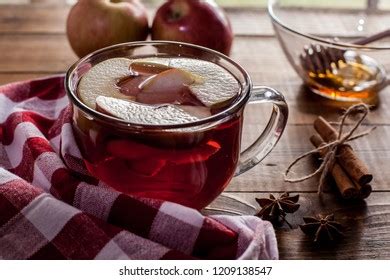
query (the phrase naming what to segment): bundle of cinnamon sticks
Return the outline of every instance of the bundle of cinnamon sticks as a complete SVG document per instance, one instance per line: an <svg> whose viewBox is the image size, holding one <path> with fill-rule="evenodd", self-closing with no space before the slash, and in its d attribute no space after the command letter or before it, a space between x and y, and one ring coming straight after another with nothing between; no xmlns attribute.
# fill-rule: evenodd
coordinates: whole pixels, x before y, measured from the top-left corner
<svg viewBox="0 0 390 280"><path fill-rule="evenodd" d="M354 199L358 198L362 199L366 198L371 194L372 190L370 183L373 178L367 167L358 157L350 145L344 144L338 148L337 159L332 168L331 173L336 183L342 197L346 199ZM314 123L314 128L319 133L310 137L310 140L315 147L320 147L322 144L333 141L337 139L338 133L332 125L322 117L318 117ZM327 147L319 151L320 156L324 156L327 152Z"/></svg>

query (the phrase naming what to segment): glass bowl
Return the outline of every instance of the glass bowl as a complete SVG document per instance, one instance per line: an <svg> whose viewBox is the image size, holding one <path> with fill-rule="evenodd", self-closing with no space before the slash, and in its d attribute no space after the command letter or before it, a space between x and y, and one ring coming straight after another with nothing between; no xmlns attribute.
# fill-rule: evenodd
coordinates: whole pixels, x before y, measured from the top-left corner
<svg viewBox="0 0 390 280"><path fill-rule="evenodd" d="M356 41L387 30L390 22L390 10L377 1L357 0L330 0L326 1L320 0L307 1L303 0L269 0L268 9L277 38L290 64L308 87L315 93L325 97L339 101L362 102L373 105L378 104L378 92L387 86L389 80L387 76L390 71L390 35L369 44L359 45Z"/></svg>

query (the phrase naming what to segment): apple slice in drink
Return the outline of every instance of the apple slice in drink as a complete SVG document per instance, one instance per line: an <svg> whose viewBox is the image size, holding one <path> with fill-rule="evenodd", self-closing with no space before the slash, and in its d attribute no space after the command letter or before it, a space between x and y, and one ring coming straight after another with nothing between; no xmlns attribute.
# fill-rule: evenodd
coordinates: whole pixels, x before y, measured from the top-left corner
<svg viewBox="0 0 390 280"><path fill-rule="evenodd" d="M130 75L123 77L119 79L116 85L118 90L122 93L127 96L133 96L135 101L137 97L141 92L140 85L144 84L148 80L154 76L162 72L172 69L172 68L168 66L168 63L164 64L158 63L153 61L143 60L137 60L133 62L129 67Z"/></svg>
<svg viewBox="0 0 390 280"><path fill-rule="evenodd" d="M211 112L210 108L202 106L198 106L182 105L177 105L177 107L185 111L191 115L196 117L200 119L202 119L210 117L212 115Z"/></svg>
<svg viewBox="0 0 390 280"><path fill-rule="evenodd" d="M158 74L167 70L169 70L173 68L168 65L168 62L164 64L162 63L165 61L161 61L161 63L153 61L154 60L135 60L135 61L131 63L130 68L131 72L136 72L134 73L153 75Z"/></svg>
<svg viewBox="0 0 390 280"><path fill-rule="evenodd" d="M124 99L134 99L134 97L123 94L118 90L117 83L119 79L130 75L129 65L131 64L131 60L124 58L114 58L103 61L91 68L81 79L78 86L78 95L82 102L92 109L96 109L96 98L99 96L103 96L114 97Z"/></svg>
<svg viewBox="0 0 390 280"><path fill-rule="evenodd" d="M235 79L228 71L215 64L207 61L185 58L153 58L132 60L125 58L112 58L104 61L94 66L83 76L78 86L78 94L82 102L93 109L96 109L96 97L101 96L114 97L127 100L135 100L141 103L150 104L162 104L166 103L182 105L207 106L213 110L217 110L228 106L238 94L239 90L238 82Z"/></svg>
<svg viewBox="0 0 390 280"><path fill-rule="evenodd" d="M158 125L177 124L191 122L199 120L202 116L210 116L211 114L208 108L204 107L173 105L148 105L109 97L99 96L96 100L97 106L97 110L105 114L134 123L143 125L151 124ZM142 133L133 133L134 139L138 139L144 143L149 143L155 146L164 147L188 147L199 143L204 138L204 131L199 131L188 129L175 130L155 131L148 131L146 130Z"/></svg>
<svg viewBox="0 0 390 280"><path fill-rule="evenodd" d="M139 87L141 90L136 99L139 102L149 104L159 104L168 103L173 104L192 105L201 106L203 105L192 92L189 87L190 85L203 82L201 77L184 70L176 68L172 68L151 77L143 82Z"/></svg>
<svg viewBox="0 0 390 280"><path fill-rule="evenodd" d="M132 123L144 125L160 125L179 124L197 121L200 119L192 115L177 106L168 104L158 105L148 105L105 96L100 96L96 98L96 106L97 110L104 113Z"/></svg>
<svg viewBox="0 0 390 280"><path fill-rule="evenodd" d="M117 81L116 85L118 90L122 93L127 96L133 96L134 101L137 96L141 91L140 85L144 84L148 80L152 77L162 72L172 69L172 68L168 66L168 63L164 64L152 61L146 60L136 60L131 63L129 67L130 75L121 78Z"/></svg>
<svg viewBox="0 0 390 280"><path fill-rule="evenodd" d="M169 66L183 70L192 73L193 76L202 76L202 83L193 83L189 85L191 91L201 103L213 110L221 109L231 104L238 95L240 90L239 84L232 74L222 67L214 63L198 59L176 58L172 58L170 61Z"/></svg>
<svg viewBox="0 0 390 280"><path fill-rule="evenodd" d="M90 69L82 78L78 86L78 94L82 102L94 110L97 107L95 101L98 96L104 96L120 98L120 99L135 100L137 94L140 92L139 85L151 76L162 72L171 69L166 60L161 59L161 64L152 59L148 60L132 60L125 58L112 58L99 63Z"/></svg>

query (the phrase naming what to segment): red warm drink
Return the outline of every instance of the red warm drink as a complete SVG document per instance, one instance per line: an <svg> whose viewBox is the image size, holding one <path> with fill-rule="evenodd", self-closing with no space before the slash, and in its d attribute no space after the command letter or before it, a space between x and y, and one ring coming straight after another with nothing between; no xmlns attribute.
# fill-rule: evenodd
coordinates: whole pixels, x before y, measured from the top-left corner
<svg viewBox="0 0 390 280"><path fill-rule="evenodd" d="M113 129L107 124L89 118L81 112L76 112L74 129L88 169L90 173L112 187L124 193L173 201L196 208L202 208L218 196L227 185L232 177L238 161L242 126L242 110L219 123L191 125L221 112L232 104L239 95L239 83L229 72L214 63L182 58L144 58L140 60L131 60L123 58L118 58L104 61L94 66L81 80L78 87L78 95L82 102L93 109L110 117L129 122L129 126L141 126L146 127L137 131ZM188 127L171 130L170 125L189 123ZM162 128L149 130L148 126Z"/></svg>

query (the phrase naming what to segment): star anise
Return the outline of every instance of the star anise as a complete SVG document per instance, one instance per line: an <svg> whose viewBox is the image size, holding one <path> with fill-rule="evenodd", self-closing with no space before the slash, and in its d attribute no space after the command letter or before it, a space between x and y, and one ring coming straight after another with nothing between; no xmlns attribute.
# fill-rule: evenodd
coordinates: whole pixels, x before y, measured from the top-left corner
<svg viewBox="0 0 390 280"><path fill-rule="evenodd" d="M343 226L339 223L335 221L333 213L325 216L321 215L317 217L303 217L305 224L300 225L301 230L307 235L314 237L314 242L317 243L328 242L332 242L344 236L342 232Z"/></svg>
<svg viewBox="0 0 390 280"><path fill-rule="evenodd" d="M263 219L270 221L274 223L280 220L280 219L284 221L291 229L292 227L285 218L287 213L294 213L301 206L297 203L299 199L299 195L290 196L289 193L285 192L277 198L274 195L270 194L269 198L256 198L256 200L262 209L255 215Z"/></svg>

